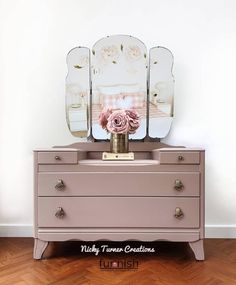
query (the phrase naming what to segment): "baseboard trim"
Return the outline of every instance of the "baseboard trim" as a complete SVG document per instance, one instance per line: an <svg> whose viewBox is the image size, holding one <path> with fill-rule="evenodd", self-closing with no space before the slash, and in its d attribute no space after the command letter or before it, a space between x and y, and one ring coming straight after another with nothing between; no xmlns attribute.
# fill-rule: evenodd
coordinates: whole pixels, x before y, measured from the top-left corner
<svg viewBox="0 0 236 285"><path fill-rule="evenodd" d="M0 237L33 237L33 226L30 224L0 224ZM205 234L206 238L236 238L236 225L206 225L205 230Z"/></svg>
<svg viewBox="0 0 236 285"><path fill-rule="evenodd" d="M206 225L205 228L205 234L206 238L236 238L236 225Z"/></svg>
<svg viewBox="0 0 236 285"><path fill-rule="evenodd" d="M33 237L33 225L31 224L0 224L0 237Z"/></svg>

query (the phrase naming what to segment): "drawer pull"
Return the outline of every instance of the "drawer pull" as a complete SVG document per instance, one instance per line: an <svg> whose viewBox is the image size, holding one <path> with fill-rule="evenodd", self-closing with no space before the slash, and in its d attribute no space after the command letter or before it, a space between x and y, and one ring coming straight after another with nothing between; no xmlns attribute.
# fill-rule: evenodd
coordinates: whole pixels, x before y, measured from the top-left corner
<svg viewBox="0 0 236 285"><path fill-rule="evenodd" d="M55 186L56 189L59 190L63 190L65 187L65 185L62 179L59 179L57 184Z"/></svg>
<svg viewBox="0 0 236 285"><path fill-rule="evenodd" d="M175 211L175 215L173 215L177 218L182 218L184 215L183 211L180 209L182 208L176 207Z"/></svg>
<svg viewBox="0 0 236 285"><path fill-rule="evenodd" d="M181 155L178 156L178 161L183 161L184 159L185 158Z"/></svg>
<svg viewBox="0 0 236 285"><path fill-rule="evenodd" d="M179 191L183 189L184 187L184 186L181 180L177 179L175 181L175 185L174 186L175 190Z"/></svg>
<svg viewBox="0 0 236 285"><path fill-rule="evenodd" d="M55 156L55 160L61 160L61 157L59 156Z"/></svg>
<svg viewBox="0 0 236 285"><path fill-rule="evenodd" d="M63 218L65 215L65 213L62 207L58 207L58 209L55 214L56 217L59 218Z"/></svg>

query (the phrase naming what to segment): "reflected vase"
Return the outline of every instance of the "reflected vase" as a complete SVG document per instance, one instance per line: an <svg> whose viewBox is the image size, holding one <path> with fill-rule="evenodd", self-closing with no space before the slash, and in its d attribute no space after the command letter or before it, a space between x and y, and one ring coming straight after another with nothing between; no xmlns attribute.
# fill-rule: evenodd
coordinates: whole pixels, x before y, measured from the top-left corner
<svg viewBox="0 0 236 285"><path fill-rule="evenodd" d="M129 151L129 140L128 133L121 134L111 133L110 142L110 152L115 153L128 153Z"/></svg>

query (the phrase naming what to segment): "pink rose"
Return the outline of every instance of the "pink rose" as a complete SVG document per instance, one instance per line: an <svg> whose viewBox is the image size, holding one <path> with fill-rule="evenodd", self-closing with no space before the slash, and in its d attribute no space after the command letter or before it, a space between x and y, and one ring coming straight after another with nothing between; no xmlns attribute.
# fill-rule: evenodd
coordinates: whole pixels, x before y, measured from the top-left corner
<svg viewBox="0 0 236 285"><path fill-rule="evenodd" d="M116 111L115 111L109 116L107 126L107 130L112 133L124 134L129 132L129 119L125 111L123 110L118 110Z"/></svg>
<svg viewBox="0 0 236 285"><path fill-rule="evenodd" d="M110 109L105 109L107 110L103 110L100 115L99 118L99 122L102 127L102 128L107 130L107 127L108 119L112 112Z"/></svg>
<svg viewBox="0 0 236 285"><path fill-rule="evenodd" d="M138 114L135 110L131 109L127 110L116 110L116 111L109 109L104 109L101 113L99 117L99 121L102 128L109 132L121 134L126 133L134 134L139 126L140 126L139 118L140 118Z"/></svg>
<svg viewBox="0 0 236 285"><path fill-rule="evenodd" d="M125 111L129 119L129 132L130 134L134 134L140 125L139 118L139 117L138 113L134 110L127 110Z"/></svg>

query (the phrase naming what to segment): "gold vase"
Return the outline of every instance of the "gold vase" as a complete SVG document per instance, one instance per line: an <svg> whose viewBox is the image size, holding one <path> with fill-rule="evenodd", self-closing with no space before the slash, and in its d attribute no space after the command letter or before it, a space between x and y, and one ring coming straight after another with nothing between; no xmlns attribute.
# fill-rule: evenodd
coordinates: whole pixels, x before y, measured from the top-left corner
<svg viewBox="0 0 236 285"><path fill-rule="evenodd" d="M129 151L129 146L128 133L122 134L111 133L110 144L110 152L115 153L128 153Z"/></svg>

